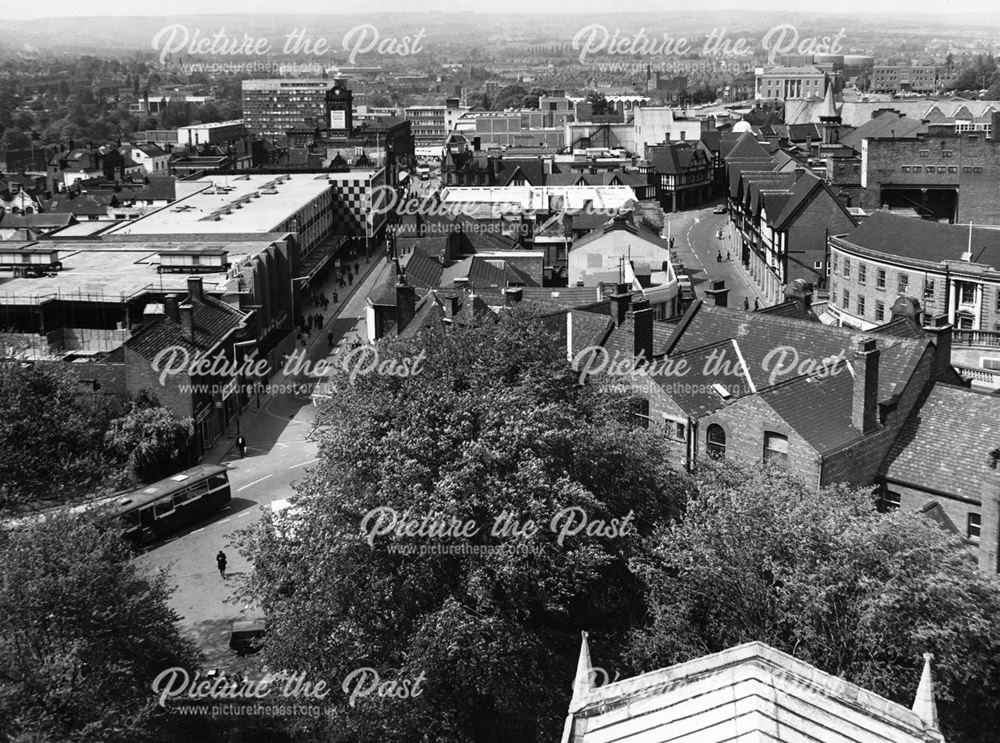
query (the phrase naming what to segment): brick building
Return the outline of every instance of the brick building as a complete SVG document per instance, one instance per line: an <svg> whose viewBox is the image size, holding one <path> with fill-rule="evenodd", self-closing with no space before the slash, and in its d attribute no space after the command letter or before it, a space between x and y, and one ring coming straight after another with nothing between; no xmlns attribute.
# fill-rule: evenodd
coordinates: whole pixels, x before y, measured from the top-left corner
<svg viewBox="0 0 1000 743"><path fill-rule="evenodd" d="M715 172L714 158L709 150L698 143L677 142L648 147L646 151L646 158L651 167L653 180L656 185L657 197L661 207L666 211L676 212L680 209L692 208L704 203L712 197L713 179Z"/></svg>
<svg viewBox="0 0 1000 743"><path fill-rule="evenodd" d="M788 288L789 301L758 312L747 312L695 301L678 323L654 323L649 305L632 303L628 294L610 297L610 322L594 324L594 308L569 314L567 351L579 372L593 371L594 346L600 346L612 361L644 357L652 365L635 373L590 376L590 382L629 385L643 401L643 419L663 430L671 445L671 463L691 471L711 457L732 457L784 468L816 487L842 482L854 487L876 487L881 507L919 508L962 536L985 572L996 574L1000 528L996 516L1000 503L1000 479L996 471L1000 457L1000 399L968 389L950 363L952 330L943 317L921 328L919 303L902 299L893 307L891 320L866 332L823 325L810 314L811 291L802 281ZM709 291L724 305L725 288ZM975 427L959 422L976 419Z"/></svg>
<svg viewBox="0 0 1000 743"><path fill-rule="evenodd" d="M882 206L911 208L928 217L966 223L1000 224L1000 202L997 198L997 184L1000 180L1000 113L994 113L990 137L983 132L958 132L932 129L926 133L917 132L908 137L894 136L865 138L861 147L861 170L864 208L878 208Z"/></svg>
<svg viewBox="0 0 1000 743"><path fill-rule="evenodd" d="M773 100L782 101L824 97L826 89L827 77L826 73L817 67L806 66L802 67L789 67L757 68L755 75L756 80L755 99L760 100Z"/></svg>
<svg viewBox="0 0 1000 743"><path fill-rule="evenodd" d="M872 72L869 91L877 93L899 93L903 92L924 93L934 93L942 90L956 78L945 69L933 66L874 65Z"/></svg>

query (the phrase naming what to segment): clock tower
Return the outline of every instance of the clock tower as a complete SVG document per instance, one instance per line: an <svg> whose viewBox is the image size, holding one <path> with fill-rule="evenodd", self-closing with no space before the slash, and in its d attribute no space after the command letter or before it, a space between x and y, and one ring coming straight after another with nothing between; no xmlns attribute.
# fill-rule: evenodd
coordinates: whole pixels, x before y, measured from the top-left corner
<svg viewBox="0 0 1000 743"><path fill-rule="evenodd" d="M338 134L349 137L353 129L352 118L353 98L352 93L346 86L346 81L337 78L334 82L333 88L327 89L326 96L327 125L333 135Z"/></svg>

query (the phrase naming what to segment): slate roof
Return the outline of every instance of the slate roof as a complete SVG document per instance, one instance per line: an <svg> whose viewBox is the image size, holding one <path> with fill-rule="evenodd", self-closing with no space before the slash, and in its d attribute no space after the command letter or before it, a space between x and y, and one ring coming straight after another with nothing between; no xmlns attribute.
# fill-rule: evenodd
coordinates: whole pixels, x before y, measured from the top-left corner
<svg viewBox="0 0 1000 743"><path fill-rule="evenodd" d="M969 242L969 226L952 225L902 217L883 210L877 210L850 233L843 235L842 239L854 245L887 254L935 263L947 260L959 261L967 250ZM972 227L972 262L984 264L1000 269L1000 229Z"/></svg>
<svg viewBox="0 0 1000 743"><path fill-rule="evenodd" d="M676 143L668 145L658 145L647 148L647 158L657 173L662 174L683 174L695 169L707 167L711 162L703 150L684 143Z"/></svg>
<svg viewBox="0 0 1000 743"><path fill-rule="evenodd" d="M859 340L874 338L880 351L879 401L887 401L902 390L929 344L927 339L915 340L824 325L810 321L763 313L723 308L696 301L678 324L675 332L665 350L672 357L677 354L735 339L757 390L761 391L798 375L798 371L774 374L780 358L774 350L780 347L793 348L801 363L811 359L817 363L839 355L850 360ZM788 350L788 360L794 358Z"/></svg>
<svg viewBox="0 0 1000 743"><path fill-rule="evenodd" d="M439 286L444 268L439 260L435 256L445 249L447 237L431 237L429 238L417 238L412 242L424 244L414 248L411 252L400 259L408 283L419 289L431 289Z"/></svg>
<svg viewBox="0 0 1000 743"><path fill-rule="evenodd" d="M886 460L884 475L888 478L982 502L985 494L993 491L996 471L990 468L990 452L1000 447L1000 397L981 393L960 387L937 383L932 388L923 404L915 408L901 430Z"/></svg>
<svg viewBox="0 0 1000 743"><path fill-rule="evenodd" d="M641 222L636 222L632 215L613 218L608 221L601 227L593 230L581 238L575 241L569 251L572 252L583 246L587 245L615 232L627 232L635 237L665 250L669 250L669 243L660 237L658 233Z"/></svg>
<svg viewBox="0 0 1000 743"><path fill-rule="evenodd" d="M193 342L184 338L180 324L167 317L162 317L142 329L128 340L125 345L131 350L148 359L153 359L160 351L171 346L180 346L190 352L193 358L208 351L230 332L241 325L245 317L243 312L225 303L206 295L203 301L190 297L180 304L192 304Z"/></svg>
<svg viewBox="0 0 1000 743"><path fill-rule="evenodd" d="M906 138L913 138L916 134L927 132L927 127L921 120L901 117L892 112L887 112L863 124L856 129L840 137L840 144L851 147L860 154L862 139L867 138L883 138L887 137Z"/></svg>
<svg viewBox="0 0 1000 743"><path fill-rule="evenodd" d="M824 454L837 449L860 437L860 432L851 425L854 377L847 365L840 363L838 372L824 378L816 376L804 376L763 391L760 397L770 405L781 418L819 453Z"/></svg>

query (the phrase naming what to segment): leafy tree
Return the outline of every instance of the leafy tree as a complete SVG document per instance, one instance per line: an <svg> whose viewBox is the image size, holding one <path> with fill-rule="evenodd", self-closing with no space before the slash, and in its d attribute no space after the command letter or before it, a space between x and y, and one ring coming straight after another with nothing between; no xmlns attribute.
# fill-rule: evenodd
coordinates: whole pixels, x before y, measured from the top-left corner
<svg viewBox="0 0 1000 743"><path fill-rule="evenodd" d="M81 743L175 740L168 734L177 724L157 713L151 682L161 671L176 666L193 669L198 659L192 646L180 637L174 623L177 617L167 605L169 592L164 574L144 574L132 563L119 535L113 530L99 530L91 523L61 512L22 530L0 531L0 619L5 629L0 635L0 715L3 740L30 740Z"/></svg>
<svg viewBox="0 0 1000 743"><path fill-rule="evenodd" d="M876 513L870 494L835 486L816 493L782 472L729 464L707 472L688 505L684 520L658 533L652 559L636 569L646 577L651 624L635 634L630 655L637 670L658 668L753 640L764 642L902 704L911 705L922 668L922 653L934 652L939 711L946 739L957 743L989 740L1000 726L1000 583L981 574L962 540L915 512Z"/></svg>
<svg viewBox="0 0 1000 743"><path fill-rule="evenodd" d="M417 375L403 378L371 374L355 378L341 368L334 377L338 391L317 416L320 462L299 485L301 517L291 527L267 518L257 531L244 533L241 549L255 566L244 593L264 608L270 625L264 660L272 667L296 668L339 685L355 668L374 667L383 679L423 678L419 696L409 699L359 699L353 707L341 693L332 726L345 740L538 741L557 739L567 705L582 628L606 633L602 651L614 656L645 614L629 564L643 546L642 536L677 514L679 479L667 468L663 439L637 426L627 398L576 385L558 339L520 310L477 329L458 329L378 346L381 363L424 355ZM469 538L379 535L369 544L360 527L367 513L384 506L418 519L428 516L474 522L477 532ZM619 535L576 534L560 541L550 527L553 517L567 507L581 507L592 523L618 521ZM490 533L504 510L523 525L530 519L540 528L532 534ZM419 554L420 548L442 546L478 548L477 554ZM417 549L407 555L394 552L397 547Z"/></svg>
<svg viewBox="0 0 1000 743"><path fill-rule="evenodd" d="M77 382L67 373L57 368L8 359L0 361L0 509L41 499L60 501L94 490L115 474L114 462L103 451L102 438L111 412L89 396L77 394Z"/></svg>
<svg viewBox="0 0 1000 743"><path fill-rule="evenodd" d="M105 444L110 452L126 461L131 472L137 480L149 481L166 476L186 451L191 437L192 419L179 420L167 409L146 398L132 403L125 414L111 421L105 436Z"/></svg>

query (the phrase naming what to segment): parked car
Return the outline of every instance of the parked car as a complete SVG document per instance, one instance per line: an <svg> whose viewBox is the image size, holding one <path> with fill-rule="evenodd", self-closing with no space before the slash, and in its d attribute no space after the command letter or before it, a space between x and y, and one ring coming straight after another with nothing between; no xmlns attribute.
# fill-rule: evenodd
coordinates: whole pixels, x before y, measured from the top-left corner
<svg viewBox="0 0 1000 743"><path fill-rule="evenodd" d="M266 630L265 620L261 619L242 619L233 621L229 644L230 648L241 655L256 653L262 648Z"/></svg>
<svg viewBox="0 0 1000 743"><path fill-rule="evenodd" d="M716 214L724 214L728 211L725 205L720 205L713 209L713 213Z"/></svg>

